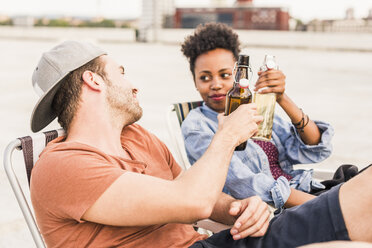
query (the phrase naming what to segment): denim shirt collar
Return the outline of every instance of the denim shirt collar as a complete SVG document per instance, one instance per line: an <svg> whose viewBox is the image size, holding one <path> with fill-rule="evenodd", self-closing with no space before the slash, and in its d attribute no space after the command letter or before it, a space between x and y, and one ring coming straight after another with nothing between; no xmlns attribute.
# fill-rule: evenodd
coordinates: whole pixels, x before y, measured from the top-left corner
<svg viewBox="0 0 372 248"><path fill-rule="evenodd" d="M217 121L218 112L214 111L214 110L207 106L205 102L204 101L201 107L201 112L208 118L214 121Z"/></svg>

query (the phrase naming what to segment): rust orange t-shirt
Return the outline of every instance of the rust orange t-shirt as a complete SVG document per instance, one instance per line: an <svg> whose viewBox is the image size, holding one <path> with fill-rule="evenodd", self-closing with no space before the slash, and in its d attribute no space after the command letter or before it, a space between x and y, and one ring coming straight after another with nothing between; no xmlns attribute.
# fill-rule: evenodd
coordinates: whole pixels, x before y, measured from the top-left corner
<svg viewBox="0 0 372 248"><path fill-rule="evenodd" d="M131 160L105 154L96 148L76 142L63 142L64 137L60 137L50 142L42 153L32 172L31 183L31 197L38 225L48 247L160 247L187 247L199 240L207 237L196 232L191 225L174 223L170 224L134 227L123 227L104 225L81 220L84 214L116 179L127 171L145 174L173 181L181 171L168 149L160 140L137 124L133 124L124 128L121 137L122 146L131 156Z"/></svg>

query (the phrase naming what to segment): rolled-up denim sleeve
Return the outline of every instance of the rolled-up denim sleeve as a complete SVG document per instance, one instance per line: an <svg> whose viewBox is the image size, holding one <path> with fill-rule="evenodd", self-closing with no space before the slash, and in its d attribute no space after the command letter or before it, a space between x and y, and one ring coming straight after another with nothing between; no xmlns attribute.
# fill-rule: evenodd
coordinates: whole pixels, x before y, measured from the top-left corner
<svg viewBox="0 0 372 248"><path fill-rule="evenodd" d="M273 204L277 208L282 207L287 200L291 192L288 180L284 177L280 177L275 181L272 176L262 173L254 173L247 164L244 164L238 156L234 155L233 154L224 188L225 193L228 193L237 199L242 199L257 195L261 197L263 201ZM187 130L185 137L185 144L188 157L191 164L195 163L204 153L208 147L213 137L214 133L212 132L193 130Z"/></svg>
<svg viewBox="0 0 372 248"><path fill-rule="evenodd" d="M291 190L288 180L282 176L276 180L270 175L265 174L264 172L256 173L254 172L236 156L233 156L230 165L225 185L225 189L235 198L240 199L247 198L252 196L257 195L261 197L263 201L273 204L277 208L282 207L289 197Z"/></svg>
<svg viewBox="0 0 372 248"><path fill-rule="evenodd" d="M279 139L280 146L277 145L279 152L280 160L286 159L292 164L298 164L315 163L320 162L327 158L331 155L332 151L332 145L331 141L334 134L334 129L330 124L320 121L314 121L318 127L321 134L320 142L316 145L308 145L303 142L298 132L294 126L290 123L276 116L274 123L273 129L275 133L276 137L274 138Z"/></svg>
<svg viewBox="0 0 372 248"><path fill-rule="evenodd" d="M229 194L235 198L241 199L257 195L261 197L264 201L274 205L278 208L283 206L290 194L291 190L288 180L284 177L280 177L276 180L271 176L271 172L253 171L250 167L250 163L259 163L259 160L251 161L246 161L234 153L231 160L227 177L224 188L224 192ZM212 140L217 128L217 123L208 122L208 120L203 120L202 116L200 115L190 113L182 125L182 133L184 137L186 152L191 165L195 163L206 151Z"/></svg>

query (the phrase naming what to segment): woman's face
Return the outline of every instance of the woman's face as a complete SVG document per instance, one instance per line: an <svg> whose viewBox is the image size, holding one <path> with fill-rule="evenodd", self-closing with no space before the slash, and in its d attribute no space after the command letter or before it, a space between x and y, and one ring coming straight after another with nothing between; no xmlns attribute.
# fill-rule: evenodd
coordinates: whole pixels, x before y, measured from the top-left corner
<svg viewBox="0 0 372 248"><path fill-rule="evenodd" d="M232 72L235 62L235 60L232 52L228 50L220 48L212 50L198 56L195 62L195 67L194 71L195 75L195 85L201 96L206 105L217 112L224 112L226 100L226 95L228 91L233 85L233 79Z"/></svg>

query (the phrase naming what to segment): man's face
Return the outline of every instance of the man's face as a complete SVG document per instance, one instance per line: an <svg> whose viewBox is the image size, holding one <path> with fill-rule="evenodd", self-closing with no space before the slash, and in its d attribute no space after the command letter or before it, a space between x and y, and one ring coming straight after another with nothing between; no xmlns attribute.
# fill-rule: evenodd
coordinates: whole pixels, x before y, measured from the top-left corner
<svg viewBox="0 0 372 248"><path fill-rule="evenodd" d="M137 89L133 87L129 81L125 79L124 74L124 67L118 64L108 56L103 56L103 61L106 62L105 69L106 75L106 79L105 81L107 85L106 98L111 110L119 114L127 115L127 125L131 124L139 120L142 116L142 110L136 97Z"/></svg>

